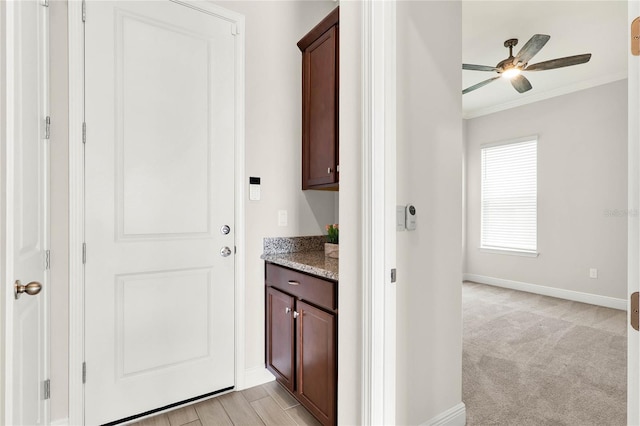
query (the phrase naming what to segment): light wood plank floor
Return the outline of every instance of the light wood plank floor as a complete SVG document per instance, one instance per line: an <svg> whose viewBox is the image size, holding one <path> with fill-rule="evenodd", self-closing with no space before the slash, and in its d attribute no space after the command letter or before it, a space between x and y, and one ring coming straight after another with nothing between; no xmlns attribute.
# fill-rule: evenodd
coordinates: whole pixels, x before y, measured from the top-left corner
<svg viewBox="0 0 640 426"><path fill-rule="evenodd" d="M269 383L238 392L234 392L177 409L173 411L139 421L134 425L145 426L180 426L247 425L291 425L316 426L321 424L283 388L275 382Z"/></svg>

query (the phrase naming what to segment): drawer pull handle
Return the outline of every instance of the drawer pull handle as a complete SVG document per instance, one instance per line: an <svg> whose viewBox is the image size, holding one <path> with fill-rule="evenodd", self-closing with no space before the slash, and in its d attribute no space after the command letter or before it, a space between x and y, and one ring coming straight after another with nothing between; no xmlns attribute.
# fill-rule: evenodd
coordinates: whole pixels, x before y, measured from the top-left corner
<svg viewBox="0 0 640 426"><path fill-rule="evenodd" d="M287 314L291 312L291 308L290 307L286 307L285 309L285 313Z"/></svg>
<svg viewBox="0 0 640 426"><path fill-rule="evenodd" d="M289 280L288 283L289 285L293 285L296 286L301 284L297 281Z"/></svg>

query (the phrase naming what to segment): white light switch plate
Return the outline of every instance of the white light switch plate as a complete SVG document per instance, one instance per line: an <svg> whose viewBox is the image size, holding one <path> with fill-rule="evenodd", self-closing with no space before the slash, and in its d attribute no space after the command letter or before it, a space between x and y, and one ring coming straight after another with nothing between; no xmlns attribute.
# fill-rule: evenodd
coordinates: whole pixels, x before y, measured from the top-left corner
<svg viewBox="0 0 640 426"><path fill-rule="evenodd" d="M288 214L287 210L279 210L278 213L278 226L279 226L283 227L288 226Z"/></svg>

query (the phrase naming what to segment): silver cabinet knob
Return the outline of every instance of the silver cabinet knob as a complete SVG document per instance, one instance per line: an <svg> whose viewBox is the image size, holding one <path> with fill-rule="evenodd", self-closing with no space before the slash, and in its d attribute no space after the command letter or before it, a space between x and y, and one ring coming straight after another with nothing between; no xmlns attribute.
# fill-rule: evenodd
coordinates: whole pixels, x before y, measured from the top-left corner
<svg viewBox="0 0 640 426"><path fill-rule="evenodd" d="M296 311L294 311L293 314L293 318L297 318L299 315L300 314Z"/></svg>
<svg viewBox="0 0 640 426"><path fill-rule="evenodd" d="M14 285L14 295L15 299L19 299L22 293L26 293L29 295L36 295L40 292L42 287L41 283L35 281L31 282L26 285L21 284L20 280L17 280Z"/></svg>
<svg viewBox="0 0 640 426"><path fill-rule="evenodd" d="M286 307L285 309L285 313L287 314L291 312L291 308L290 307Z"/></svg>
<svg viewBox="0 0 640 426"><path fill-rule="evenodd" d="M226 235L230 233L230 227L227 225L223 225L220 229L221 234Z"/></svg>
<svg viewBox="0 0 640 426"><path fill-rule="evenodd" d="M220 253L222 257L228 257L231 253L232 252L230 248L226 246L221 248Z"/></svg>

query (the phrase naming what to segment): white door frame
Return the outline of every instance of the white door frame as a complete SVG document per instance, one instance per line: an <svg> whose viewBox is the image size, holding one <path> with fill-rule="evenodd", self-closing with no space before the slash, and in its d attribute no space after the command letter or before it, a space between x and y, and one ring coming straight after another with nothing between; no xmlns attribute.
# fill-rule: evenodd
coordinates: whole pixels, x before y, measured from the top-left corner
<svg viewBox="0 0 640 426"><path fill-rule="evenodd" d="M83 253L84 231L84 153L83 134L84 110L84 30L82 1L70 0L68 4L69 76L69 424L84 424L84 391L82 367L84 360L84 276ZM236 94L235 187L235 222L236 226L235 293L235 390L243 389L245 381L245 327L244 323L245 259L245 217L244 198L245 194L244 177L244 110L245 19L242 15L207 2L187 0L171 0L176 2L226 20L236 25L236 61L237 79L235 83ZM90 132L90 122L88 132L87 143L91 143ZM86 19L90 22L90 15Z"/></svg>
<svg viewBox="0 0 640 426"><path fill-rule="evenodd" d="M11 195L6 191L0 191L0 230L0 254L0 271L4 271L0 281L2 288L0 292L0 341L4 350L0 350L0 395L0 423L5 424L9 421L5 405L13 406L13 402L7 400L11 383L6 377L12 366L7 363L7 356L12 349L8 344L12 337L9 332L13 327L13 312L8 302L10 298L8 291L10 279L7 269L7 257L11 251L7 241L7 215L12 210L7 201L11 199ZM0 40L6 40L6 43L0 42L0 188L7 188L7 180L9 176L7 169L7 125L7 106L11 103L6 94L7 90L6 71L7 66L6 53L6 46L12 43L12 39L6 25L6 2L0 2Z"/></svg>
<svg viewBox="0 0 640 426"><path fill-rule="evenodd" d="M396 284L391 281L391 270L396 267L396 7L395 1L364 1L362 5L362 136L362 230L363 328L362 345L362 424L396 424Z"/></svg>
<svg viewBox="0 0 640 426"><path fill-rule="evenodd" d="M637 214L640 206L640 69L640 57L631 56L628 52L628 118L629 122L628 147L628 209L629 213L628 218L628 294L638 291L640 278L640 219ZM628 364L627 415L627 423L631 425L640 424L640 403L637 399L640 395L640 334L630 327L630 320L631 310L629 305L627 309L628 315L628 320L627 324L628 336L627 360ZM630 35L630 25L634 18L640 16L640 1L628 1L628 31Z"/></svg>

